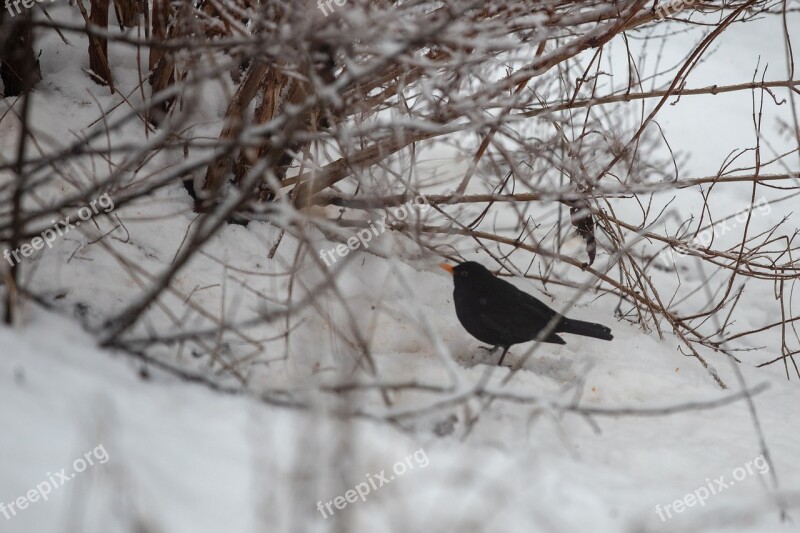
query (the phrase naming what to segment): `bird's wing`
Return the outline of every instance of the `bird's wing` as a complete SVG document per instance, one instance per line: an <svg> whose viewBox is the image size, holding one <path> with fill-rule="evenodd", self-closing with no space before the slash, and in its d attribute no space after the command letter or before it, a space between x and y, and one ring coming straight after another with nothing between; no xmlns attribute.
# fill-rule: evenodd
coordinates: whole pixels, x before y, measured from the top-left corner
<svg viewBox="0 0 800 533"><path fill-rule="evenodd" d="M473 303L476 315L482 325L495 335L504 338L507 344L514 344L533 340L537 335L548 323L555 313L543 303L523 292L510 283L493 277L494 282L486 285L480 293L476 295Z"/></svg>
<svg viewBox="0 0 800 533"><path fill-rule="evenodd" d="M512 308L519 311L518 315L524 316L528 323L532 321L541 322L542 326L546 325L549 320L557 313L548 306L533 296L521 290L512 284L502 279L495 278L513 290L503 289L502 294L508 294L508 301L502 303Z"/></svg>
<svg viewBox="0 0 800 533"><path fill-rule="evenodd" d="M508 344L515 344L523 341L519 338L518 327L510 321L508 315L497 316L490 311L485 310L478 312L477 316L485 328L491 331L494 336L501 336L507 340Z"/></svg>
<svg viewBox="0 0 800 533"><path fill-rule="evenodd" d="M478 317L482 322L484 326L490 328L495 335L500 334L506 339L509 345L534 340L539 331L537 325L531 324L528 320L528 316L516 313L512 314L506 314L499 317L488 312L479 312ZM552 331L548 336L542 339L542 342L558 344L565 344L567 343ZM541 327L547 324L547 322L542 322Z"/></svg>

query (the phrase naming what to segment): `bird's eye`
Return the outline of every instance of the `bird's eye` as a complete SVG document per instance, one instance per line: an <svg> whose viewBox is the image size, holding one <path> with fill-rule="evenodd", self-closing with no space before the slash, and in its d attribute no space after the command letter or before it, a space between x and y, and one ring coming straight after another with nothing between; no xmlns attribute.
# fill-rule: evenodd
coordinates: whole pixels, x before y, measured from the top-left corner
<svg viewBox="0 0 800 533"><path fill-rule="evenodd" d="M463 277L467 277L468 276L468 272L467 271L463 271L459 274Z"/></svg>

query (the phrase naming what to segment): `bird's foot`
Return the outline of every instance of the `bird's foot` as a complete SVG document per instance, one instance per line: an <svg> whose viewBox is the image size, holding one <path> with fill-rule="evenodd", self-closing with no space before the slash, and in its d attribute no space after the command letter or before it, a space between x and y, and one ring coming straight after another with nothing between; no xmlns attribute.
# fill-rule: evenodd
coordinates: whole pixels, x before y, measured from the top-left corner
<svg viewBox="0 0 800 533"><path fill-rule="evenodd" d="M503 361L510 347L506 346L503 351L497 364L497 366L502 366Z"/></svg>
<svg viewBox="0 0 800 533"><path fill-rule="evenodd" d="M487 348L482 346L478 348L485 350L488 355L492 355L502 346L496 345L491 348ZM496 366L501 366L506 355L510 347L503 347L503 351Z"/></svg>
<svg viewBox="0 0 800 533"><path fill-rule="evenodd" d="M488 348L483 346L479 346L479 349L485 350L486 351L488 355L493 355L497 350L500 346L496 345L491 348Z"/></svg>

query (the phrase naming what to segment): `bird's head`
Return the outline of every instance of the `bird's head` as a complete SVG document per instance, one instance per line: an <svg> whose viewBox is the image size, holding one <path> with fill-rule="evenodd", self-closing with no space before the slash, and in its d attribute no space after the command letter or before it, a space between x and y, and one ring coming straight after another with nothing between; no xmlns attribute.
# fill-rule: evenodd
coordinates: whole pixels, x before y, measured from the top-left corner
<svg viewBox="0 0 800 533"><path fill-rule="evenodd" d="M493 277L490 271L480 264L476 262L468 261L454 266L444 263L438 265L452 274L456 283L465 282L474 282Z"/></svg>

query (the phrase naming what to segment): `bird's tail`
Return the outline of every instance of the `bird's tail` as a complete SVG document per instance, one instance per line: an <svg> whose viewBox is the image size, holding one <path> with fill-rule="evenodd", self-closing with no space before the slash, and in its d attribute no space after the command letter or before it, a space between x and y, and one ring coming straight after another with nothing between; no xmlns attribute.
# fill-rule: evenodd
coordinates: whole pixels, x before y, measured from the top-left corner
<svg viewBox="0 0 800 533"><path fill-rule="evenodd" d="M610 328L600 324L564 318L560 323L556 331L558 333L567 333L590 337L609 341L613 339Z"/></svg>

